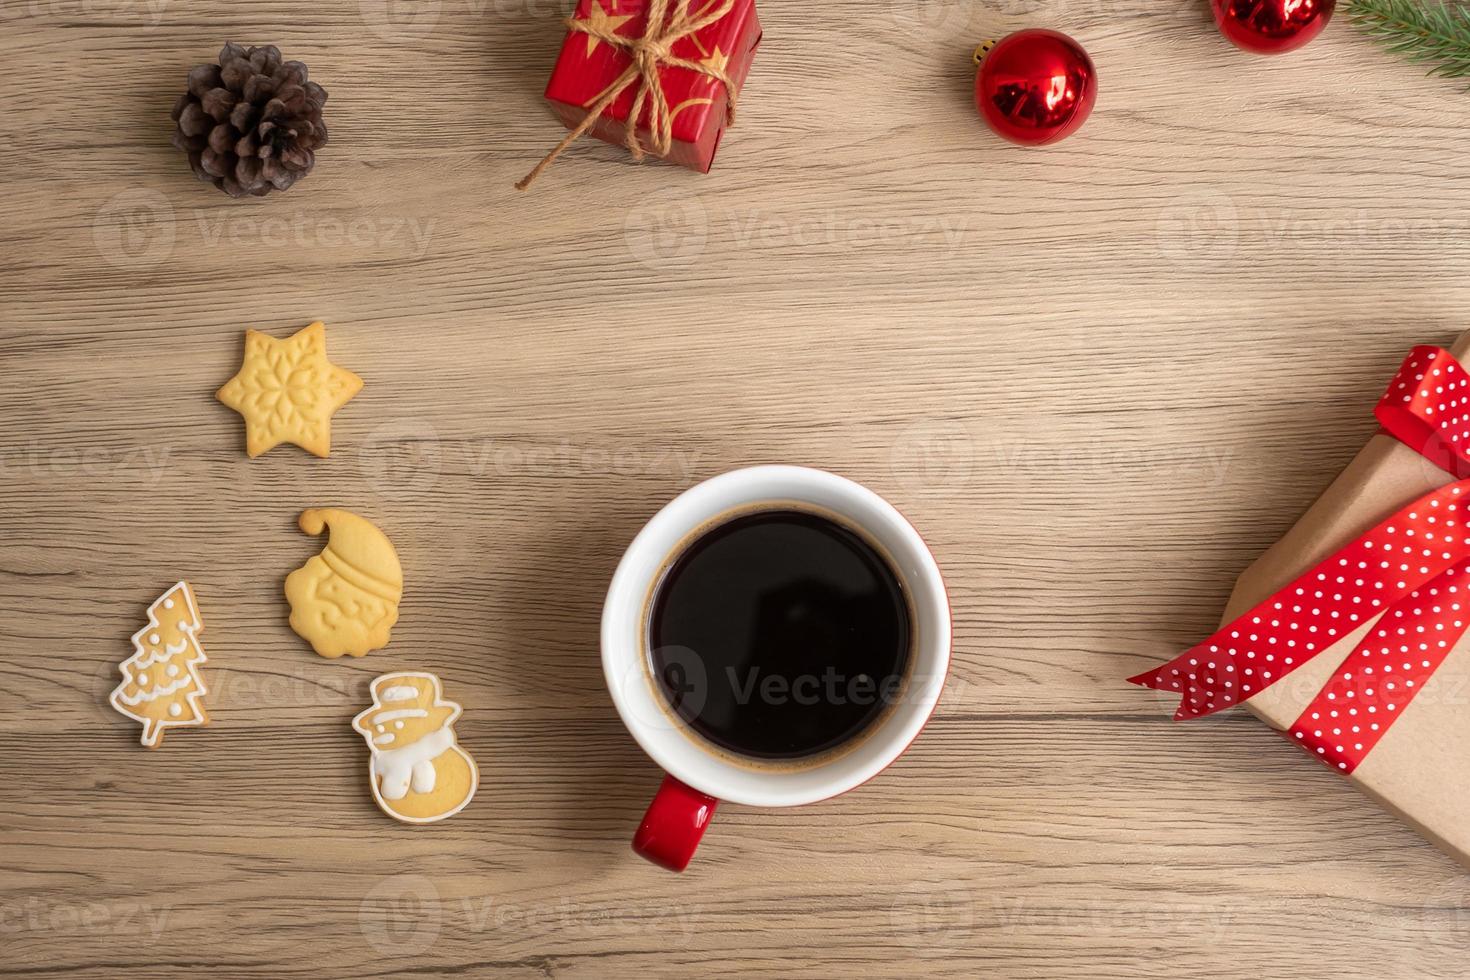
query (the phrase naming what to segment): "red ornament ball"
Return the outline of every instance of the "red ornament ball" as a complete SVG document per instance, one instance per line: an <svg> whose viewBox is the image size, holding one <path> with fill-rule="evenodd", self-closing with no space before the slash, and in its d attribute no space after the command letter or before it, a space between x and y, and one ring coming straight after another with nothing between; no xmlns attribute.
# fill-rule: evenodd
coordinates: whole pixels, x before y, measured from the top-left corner
<svg viewBox="0 0 1470 980"><path fill-rule="evenodd" d="M975 99L981 117L996 134L1014 143L1035 146L1058 142L1077 130L1089 116L1096 99L1097 85L1095 65L1080 44L1064 34L1052 30L1030 29L1013 33L991 46L983 45L975 53L979 65L975 85Z"/></svg>
<svg viewBox="0 0 1470 980"><path fill-rule="evenodd" d="M1222 34L1239 48L1253 53L1278 54L1303 46L1320 34L1332 17L1337 0L1211 0L1215 20Z"/></svg>

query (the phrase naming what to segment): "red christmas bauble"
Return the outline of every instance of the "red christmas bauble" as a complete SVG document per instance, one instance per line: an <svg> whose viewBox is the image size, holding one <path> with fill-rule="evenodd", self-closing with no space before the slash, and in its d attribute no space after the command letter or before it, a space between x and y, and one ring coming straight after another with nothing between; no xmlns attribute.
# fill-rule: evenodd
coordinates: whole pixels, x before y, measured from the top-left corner
<svg viewBox="0 0 1470 980"><path fill-rule="evenodd" d="M1303 46L1320 34L1330 20L1335 9L1336 0L1211 0L1215 20L1223 35L1239 48L1253 53L1278 54Z"/></svg>
<svg viewBox="0 0 1470 980"><path fill-rule="evenodd" d="M975 85L975 99L981 117L996 134L1016 144L1037 146L1057 142L1077 130L1089 116L1096 99L1097 83L1095 66L1085 51L1074 39L1053 30L1029 29L1010 34L992 46L982 45L975 54L979 65Z"/></svg>

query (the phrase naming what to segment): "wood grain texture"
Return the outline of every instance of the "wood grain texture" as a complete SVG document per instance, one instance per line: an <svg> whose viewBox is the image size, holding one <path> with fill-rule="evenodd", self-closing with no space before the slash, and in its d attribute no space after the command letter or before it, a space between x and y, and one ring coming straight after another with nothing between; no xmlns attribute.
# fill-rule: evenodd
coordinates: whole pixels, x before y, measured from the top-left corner
<svg viewBox="0 0 1470 980"><path fill-rule="evenodd" d="M882 0L839 12L816 0L762 4L767 37L712 175L629 164L615 147L579 144L526 196L510 187L560 134L538 96L561 36L553 0L256 0L0 0L0 166L7 198L0 226L0 786L0 971L20 976L761 976L1453 978L1469 974L1470 880L1447 859L1242 712L1185 729L1122 678L1174 653L1214 625L1234 576L1290 523L1370 433L1372 400L1408 345L1453 338L1470 297L1465 94L1377 51L1340 22L1312 47L1275 62L1245 58L1216 36L1203 0L1125 5L1091 0ZM596 640L601 596L621 550L659 505L700 478L765 460L821 465L869 484L904 510L931 542L951 587L956 627L953 685L925 734L890 772L849 796L793 811L723 807L692 870L678 878L639 862L626 845L659 776L621 727L602 685ZM228 40L278 43L329 89L332 139L311 179L285 196L237 203L194 181L168 141L168 110L187 72ZM475 804L435 828L393 825L370 803L362 742L348 727L377 671L435 669L467 710L457 729L483 770ZM281 580L319 546L293 527L302 507L354 508L389 529L404 559L409 593L391 648L359 662L322 662L287 627ZM1079 137L1038 153L1003 146L981 129L970 102L972 43L1032 23L1079 36L1101 66L1099 109ZM323 318L333 359L367 381L336 419L330 460L283 448L248 461L240 421L211 397L238 366L244 327L283 335ZM187 575L207 616L211 728L172 732L156 754L104 702L149 600Z"/></svg>

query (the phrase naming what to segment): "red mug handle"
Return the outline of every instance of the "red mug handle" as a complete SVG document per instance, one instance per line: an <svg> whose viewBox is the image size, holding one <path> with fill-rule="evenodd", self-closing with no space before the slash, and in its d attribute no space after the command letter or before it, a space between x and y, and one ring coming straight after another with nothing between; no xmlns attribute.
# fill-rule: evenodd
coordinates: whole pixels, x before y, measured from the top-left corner
<svg viewBox="0 0 1470 980"><path fill-rule="evenodd" d="M720 801L688 786L667 774L645 814L632 842L633 850L646 859L671 871L680 872L687 867Z"/></svg>

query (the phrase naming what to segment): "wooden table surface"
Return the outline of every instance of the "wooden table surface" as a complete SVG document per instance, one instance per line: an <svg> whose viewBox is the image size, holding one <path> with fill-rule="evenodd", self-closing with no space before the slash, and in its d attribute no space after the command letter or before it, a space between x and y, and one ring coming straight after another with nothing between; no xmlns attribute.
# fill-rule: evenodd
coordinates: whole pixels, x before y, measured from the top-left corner
<svg viewBox="0 0 1470 980"><path fill-rule="evenodd" d="M1407 346L1453 338L1470 297L1467 95L1376 49L1341 21L1310 48L1274 62L1246 58L1218 38L1203 2L762 1L766 40L713 174L702 176L579 144L527 195L510 186L561 134L539 96L560 40L561 0L255 0L3 0L0 263L0 737L0 972L23 976L795 976L1424 978L1470 976L1470 879L1454 863L1242 711L1179 728L1160 699L1121 680L1196 640L1214 625L1235 575L1287 527L1371 433L1370 408ZM931 542L951 589L956 632L950 691L922 738L888 773L848 796L794 811L722 807L692 870L678 878L636 859L627 843L660 776L620 725L601 680L596 625L610 572L639 525L681 489L732 467L774 461L820 465L866 483L899 506ZM279 44L329 89L332 138L311 178L284 196L238 203L195 181L169 142L168 110L188 71L228 40ZM369 799L362 739L348 728L375 673L434 669L466 709L458 730L483 771L478 798L453 820L425 829L394 824ZM409 593L391 646L362 660L322 661L288 629L281 581L321 545L293 526L300 509L327 504L362 512L391 533L405 565ZM1101 66L1101 100L1083 133L1054 148L1022 152L987 135L970 105L972 43L1032 23L1079 36ZM287 447L246 459L241 420L211 396L237 370L246 326L284 336L317 318L328 322L331 358L367 383L336 419L330 460ZM175 731L152 753L105 700L150 601L182 576L195 583L207 619L211 728Z"/></svg>

